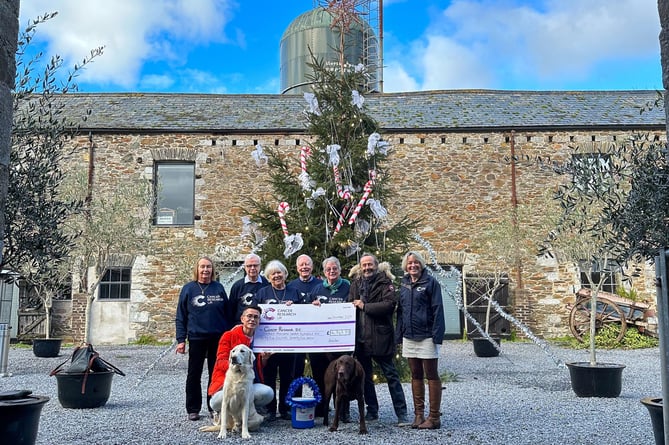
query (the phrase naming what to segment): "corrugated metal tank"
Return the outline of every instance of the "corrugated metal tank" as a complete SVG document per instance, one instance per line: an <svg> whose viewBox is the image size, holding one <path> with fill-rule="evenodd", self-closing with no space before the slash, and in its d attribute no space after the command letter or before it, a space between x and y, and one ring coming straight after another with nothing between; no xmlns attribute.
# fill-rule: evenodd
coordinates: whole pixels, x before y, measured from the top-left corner
<svg viewBox="0 0 669 445"><path fill-rule="evenodd" d="M339 46L339 32L330 28L332 17L324 8L316 8L299 16L291 23L282 36L280 44L280 62L281 94L300 94L310 91L307 76L311 72L311 68L307 65L311 60L310 50L317 59L335 62L339 60L338 55L335 49ZM345 60L354 66L361 62L366 65L371 75L366 91L379 91L377 71L378 49L378 40L367 23L352 23L346 42ZM367 41L367 59L365 61L365 45Z"/></svg>

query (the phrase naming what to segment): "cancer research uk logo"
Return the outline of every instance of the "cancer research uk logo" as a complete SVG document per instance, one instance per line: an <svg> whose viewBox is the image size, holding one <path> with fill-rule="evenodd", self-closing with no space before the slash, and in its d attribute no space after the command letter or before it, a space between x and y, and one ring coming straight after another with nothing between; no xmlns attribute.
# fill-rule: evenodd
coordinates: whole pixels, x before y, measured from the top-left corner
<svg viewBox="0 0 669 445"><path fill-rule="evenodd" d="M276 309L271 307L263 311L262 317L266 320L271 321L275 319L276 313L275 315Z"/></svg>

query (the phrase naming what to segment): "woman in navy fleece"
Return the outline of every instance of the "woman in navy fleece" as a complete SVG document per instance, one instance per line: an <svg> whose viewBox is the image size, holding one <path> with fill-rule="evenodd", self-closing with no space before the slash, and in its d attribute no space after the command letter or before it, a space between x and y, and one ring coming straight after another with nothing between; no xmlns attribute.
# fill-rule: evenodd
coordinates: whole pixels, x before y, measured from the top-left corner
<svg viewBox="0 0 669 445"><path fill-rule="evenodd" d="M230 328L228 312L228 300L226 292L222 284L214 279L214 266L212 260L207 257L200 257L196 263L193 274L193 280L182 287L176 313L176 336L177 342L176 353L182 354L186 353L186 339L189 344L188 370L186 381L186 408L189 420L195 421L200 419L200 411L202 403L202 393L201 380L205 358L207 360L208 374L208 387L210 383L215 363L218 344L221 335ZM212 410L209 404L210 397L207 395L207 406L211 415Z"/></svg>

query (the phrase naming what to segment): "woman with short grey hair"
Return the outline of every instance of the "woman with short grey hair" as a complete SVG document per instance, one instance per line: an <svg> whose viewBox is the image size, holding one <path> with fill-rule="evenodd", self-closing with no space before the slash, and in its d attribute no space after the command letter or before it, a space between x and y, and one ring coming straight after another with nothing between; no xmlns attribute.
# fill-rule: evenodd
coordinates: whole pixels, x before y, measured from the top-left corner
<svg viewBox="0 0 669 445"><path fill-rule="evenodd" d="M282 419L291 420L290 408L285 401L289 386L296 377L295 372L295 353L274 353L268 359L263 369L265 384L271 387L275 392L275 397L267 406L268 412L266 421L274 421L277 417L276 412L278 404L279 415ZM298 292L293 288L287 287L286 282L288 271L285 265L280 260L272 260L266 265L264 275L271 284L258 290L257 297L261 304L281 304L290 305L301 302ZM278 398L276 394L276 381L279 376L279 387Z"/></svg>

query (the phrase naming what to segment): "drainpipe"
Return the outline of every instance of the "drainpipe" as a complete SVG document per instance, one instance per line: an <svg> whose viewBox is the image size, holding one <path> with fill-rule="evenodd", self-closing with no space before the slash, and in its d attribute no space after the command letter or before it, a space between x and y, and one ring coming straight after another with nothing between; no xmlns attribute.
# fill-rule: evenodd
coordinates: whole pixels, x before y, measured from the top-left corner
<svg viewBox="0 0 669 445"><path fill-rule="evenodd" d="M515 232L518 228L518 216L517 212L518 206L517 192L516 169L515 140L515 131L511 130L510 143L511 165L511 201L513 212L512 219L513 217L512 224ZM518 259L516 265L516 279L518 290L523 290L522 273L522 263L520 259Z"/></svg>

